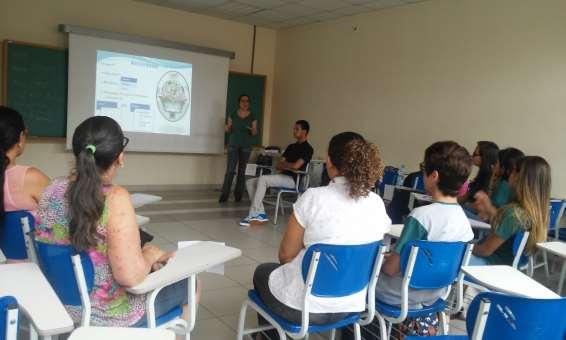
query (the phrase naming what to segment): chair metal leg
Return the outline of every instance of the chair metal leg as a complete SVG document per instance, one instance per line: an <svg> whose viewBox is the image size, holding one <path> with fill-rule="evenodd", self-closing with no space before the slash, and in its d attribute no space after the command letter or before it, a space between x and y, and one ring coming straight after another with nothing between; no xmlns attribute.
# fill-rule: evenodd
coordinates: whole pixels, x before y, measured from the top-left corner
<svg viewBox="0 0 566 340"><path fill-rule="evenodd" d="M29 324L29 339L32 340L37 340L39 339L38 334L33 324L30 319Z"/></svg>
<svg viewBox="0 0 566 340"><path fill-rule="evenodd" d="M332 329L330 335L330 340L335 340L336 334L336 329Z"/></svg>
<svg viewBox="0 0 566 340"><path fill-rule="evenodd" d="M440 325L441 335L448 335L449 329L449 320L447 320L447 317L445 313L444 312L440 312L439 315L440 321Z"/></svg>
<svg viewBox="0 0 566 340"><path fill-rule="evenodd" d="M356 322L354 325L355 340L361 340L361 331L359 323Z"/></svg>
<svg viewBox="0 0 566 340"><path fill-rule="evenodd" d="M240 312L238 325L237 336L236 340L243 340L244 331L246 314L247 308L247 300L243 302Z"/></svg>
<svg viewBox="0 0 566 340"><path fill-rule="evenodd" d="M544 263L544 267L547 280L548 279L550 275L549 269L548 256L546 250L543 250L542 253Z"/></svg>
<svg viewBox="0 0 566 340"><path fill-rule="evenodd" d="M384 319L379 315L377 317L379 323L380 339L385 340L389 338L388 335L388 328Z"/></svg>
<svg viewBox="0 0 566 340"><path fill-rule="evenodd" d="M560 277L558 286L557 293L559 295L561 295L562 290L564 281L566 274L566 260L563 260L563 263Z"/></svg>
<svg viewBox="0 0 566 340"><path fill-rule="evenodd" d="M275 209L274 224L277 224L278 218L279 207L281 198L281 193L280 191L277 195L277 197Z"/></svg>

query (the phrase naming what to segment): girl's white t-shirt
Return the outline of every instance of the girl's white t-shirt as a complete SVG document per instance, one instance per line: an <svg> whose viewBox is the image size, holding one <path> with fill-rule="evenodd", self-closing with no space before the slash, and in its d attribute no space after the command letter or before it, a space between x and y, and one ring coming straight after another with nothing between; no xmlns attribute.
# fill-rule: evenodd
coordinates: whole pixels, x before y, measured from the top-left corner
<svg viewBox="0 0 566 340"><path fill-rule="evenodd" d="M336 177L328 186L308 189L294 204L294 214L299 224L305 229L303 240L305 248L290 262L281 266L272 272L269 279L269 288L273 295L281 302L290 307L298 310L302 310L304 295L304 283L301 270L302 261L306 249L311 245L319 243L332 244L364 244L383 239L384 234L388 232L391 225L391 221L387 214L382 200L375 192L370 192L368 196L355 200L349 196L349 185L345 177ZM310 313L321 313L359 312L365 309L366 289L346 297L332 298L310 297Z"/></svg>

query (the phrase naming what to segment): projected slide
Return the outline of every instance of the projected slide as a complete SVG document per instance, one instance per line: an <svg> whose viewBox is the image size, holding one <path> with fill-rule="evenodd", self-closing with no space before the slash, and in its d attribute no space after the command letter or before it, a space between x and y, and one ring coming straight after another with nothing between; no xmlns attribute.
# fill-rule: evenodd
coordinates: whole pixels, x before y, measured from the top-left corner
<svg viewBox="0 0 566 340"><path fill-rule="evenodd" d="M109 116L118 121L123 130L133 132L156 133L161 134L190 135L192 75L192 64L107 51L97 50L95 98L95 115Z"/></svg>

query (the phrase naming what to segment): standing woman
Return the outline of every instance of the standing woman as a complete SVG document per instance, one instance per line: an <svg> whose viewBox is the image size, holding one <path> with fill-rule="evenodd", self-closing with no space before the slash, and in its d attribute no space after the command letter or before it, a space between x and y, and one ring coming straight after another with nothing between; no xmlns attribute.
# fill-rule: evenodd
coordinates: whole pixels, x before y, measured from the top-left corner
<svg viewBox="0 0 566 340"><path fill-rule="evenodd" d="M223 203L227 201L229 197L234 176L237 166L237 180L234 194L236 203L241 201L245 183L245 169L250 156L254 138L257 134L257 116L249 110L250 106L250 96L243 94L238 97L239 109L229 115L225 126L225 130L229 135L228 144L227 167L219 203Z"/></svg>

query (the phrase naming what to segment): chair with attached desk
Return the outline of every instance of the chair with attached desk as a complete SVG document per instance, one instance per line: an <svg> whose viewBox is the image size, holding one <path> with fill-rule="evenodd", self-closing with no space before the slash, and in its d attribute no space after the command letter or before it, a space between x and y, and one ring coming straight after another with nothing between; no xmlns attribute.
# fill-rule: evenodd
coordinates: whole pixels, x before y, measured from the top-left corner
<svg viewBox="0 0 566 340"><path fill-rule="evenodd" d="M90 296L94 283L94 266L86 252L77 253L71 245L65 245L49 244L44 242L34 241L38 262L45 276L64 305L77 306L82 309L81 326L86 327L90 325L91 313L91 305ZM191 308L191 321L188 323L181 318L182 312L182 306L178 306L161 316L155 316L154 303L158 293L165 285L150 292L147 297L146 304L146 310L147 322L141 327L154 328L158 327L168 328L185 335L186 339L190 339L190 331L194 325L196 308ZM189 303L195 305L196 279L194 275L189 277Z"/></svg>
<svg viewBox="0 0 566 340"><path fill-rule="evenodd" d="M255 290L250 290L247 297L242 306L239 321L237 339L242 340L244 335L272 329L277 330L280 339L286 339L287 334L294 339L303 338L310 333L315 333L331 331L331 340L335 339L335 329L350 325L354 325L356 340L361 339L360 326L371 322L374 316L375 287L384 256L385 248L380 241L361 245L341 245L319 244L312 245L306 250L302 263L302 276L305 283L304 296L304 303L302 307L302 319L300 324L294 324L280 317L268 308ZM322 325L309 325L309 301L311 296L322 297L344 297L364 290L367 289L368 313L362 320L362 312L350 313L343 319L334 323ZM252 329L244 329L246 313L248 305L271 324L269 325Z"/></svg>
<svg viewBox="0 0 566 340"><path fill-rule="evenodd" d="M562 231L560 225L564 212L566 208L566 201L559 199L551 199L549 209L548 241L551 243L554 241L566 241L566 229ZM546 277L548 278L550 274L548 256L548 254L544 247L539 247L543 258L543 262L532 266L536 268L543 266L545 270Z"/></svg>
<svg viewBox="0 0 566 340"><path fill-rule="evenodd" d="M516 269L524 271L531 277L533 276L534 267L533 260L532 256L528 256L525 252L525 247L528 241L530 233L527 231L522 231L515 234L513 244L513 254L514 258L511 266ZM488 290L480 284L475 282L471 279L466 276L464 279L464 285L472 287L482 291Z"/></svg>
<svg viewBox="0 0 566 340"><path fill-rule="evenodd" d="M274 191L276 198L275 205L274 224L277 224L278 218L279 209L281 209L281 214L285 214L284 209L286 204L290 207L291 203L283 200L282 197L284 195L294 195L298 197L304 193L309 187L310 173L310 163L307 163L304 170L293 170L292 172L297 175L295 182L295 187L291 188L281 187L272 187L268 190ZM269 204L273 204L273 201L264 200L264 203Z"/></svg>
<svg viewBox="0 0 566 340"><path fill-rule="evenodd" d="M18 322L18 304L15 298L11 296L4 296L0 298L0 340L17 340Z"/></svg>
<svg viewBox="0 0 566 340"><path fill-rule="evenodd" d="M566 298L554 299L536 299L491 292L485 292L479 294L472 302L468 311L466 325L468 335L433 337L440 340L459 340L469 339L476 340L529 339L561 340L566 339L566 315L564 311L566 307ZM426 337L410 336L404 340L418 340Z"/></svg>
<svg viewBox="0 0 566 340"><path fill-rule="evenodd" d="M31 239L29 235L34 226L35 220L32 214L28 211L20 211L6 212L4 218L4 224L2 228L0 228L0 249L6 258L12 260L25 260L30 259L34 261Z"/></svg>
<svg viewBox="0 0 566 340"><path fill-rule="evenodd" d="M390 305L378 300L376 302L376 314L381 328L386 327L386 337L381 337L388 340L391 335L392 325L403 322L408 317L422 317L434 313L440 313L441 331L446 334L448 326L448 321L444 312L451 286L456 282L457 289L458 305L462 305L463 287L463 275L461 268L468 263L473 245L463 242L439 242L419 240L407 242L401 253L401 272L403 276L401 291L401 297L400 306ZM409 294L409 288L417 290L449 288L447 294L436 301L431 305L420 308L409 308L408 302Z"/></svg>
<svg viewBox="0 0 566 340"><path fill-rule="evenodd" d="M391 191L390 195L393 195L392 189L386 190L388 186L389 187L393 187L397 184L398 172L397 168L391 166L387 166L384 170L383 176L379 182L379 185L375 187L378 188L378 192L382 198L386 199L386 191L390 191ZM391 197L388 198L391 200Z"/></svg>

